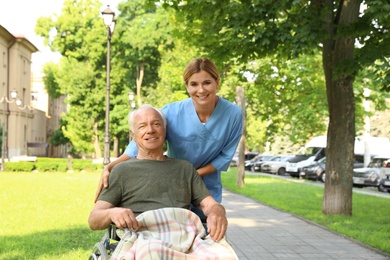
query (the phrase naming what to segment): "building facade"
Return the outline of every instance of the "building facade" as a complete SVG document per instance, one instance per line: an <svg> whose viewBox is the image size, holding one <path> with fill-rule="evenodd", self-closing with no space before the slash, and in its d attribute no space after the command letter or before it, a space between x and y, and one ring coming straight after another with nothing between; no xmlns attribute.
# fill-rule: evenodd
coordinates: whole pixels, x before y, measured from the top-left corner
<svg viewBox="0 0 390 260"><path fill-rule="evenodd" d="M21 35L14 35L0 25L0 125L3 130L2 137L2 159L11 160L15 157L28 156L66 157L67 153L66 146L53 148L49 146L48 141L53 131L59 127L59 117L63 111L59 112L62 109L66 109L62 104L58 110L50 110L51 103L63 102L63 98L58 100L50 100L44 88L44 85L41 77L33 77L31 70L31 62L32 54L39 50L27 39Z"/></svg>

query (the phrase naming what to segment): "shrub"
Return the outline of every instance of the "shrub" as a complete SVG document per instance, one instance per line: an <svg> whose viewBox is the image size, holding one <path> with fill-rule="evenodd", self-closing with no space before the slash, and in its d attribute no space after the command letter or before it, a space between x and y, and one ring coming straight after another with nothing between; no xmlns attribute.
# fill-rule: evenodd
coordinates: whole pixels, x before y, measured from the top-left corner
<svg viewBox="0 0 390 260"><path fill-rule="evenodd" d="M4 170L6 171L13 172L29 172L33 171L35 167L35 163L33 162L6 162L4 166Z"/></svg>
<svg viewBox="0 0 390 260"><path fill-rule="evenodd" d="M71 169L77 171L89 171L87 172L94 171L100 169L101 166L92 162L92 160L74 159L72 161Z"/></svg>
<svg viewBox="0 0 390 260"><path fill-rule="evenodd" d="M52 161L48 160L38 161L37 159L36 165L36 169L40 172L54 171L59 172L66 172L68 168L68 166L66 160L58 161L60 160L54 160Z"/></svg>

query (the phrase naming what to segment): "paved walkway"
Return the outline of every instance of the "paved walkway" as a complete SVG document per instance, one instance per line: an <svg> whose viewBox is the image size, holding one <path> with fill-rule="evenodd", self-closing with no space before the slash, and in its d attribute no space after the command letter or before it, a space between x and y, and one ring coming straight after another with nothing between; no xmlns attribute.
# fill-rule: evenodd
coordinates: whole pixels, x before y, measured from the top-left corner
<svg viewBox="0 0 390 260"><path fill-rule="evenodd" d="M370 248L356 241L343 237L336 233L293 215L261 204L256 201L238 194L225 190L223 192L223 204L227 211L229 226L227 235L227 239L234 249L240 260L253 259L259 260L290 259L316 259L361 260L365 259L374 260L390 260L390 255L386 254Z"/></svg>

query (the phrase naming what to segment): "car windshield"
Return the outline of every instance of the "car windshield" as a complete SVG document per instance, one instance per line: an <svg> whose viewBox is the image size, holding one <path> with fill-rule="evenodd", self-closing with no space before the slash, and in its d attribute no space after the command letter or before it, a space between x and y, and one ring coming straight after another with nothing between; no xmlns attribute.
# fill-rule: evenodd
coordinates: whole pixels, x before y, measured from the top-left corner
<svg viewBox="0 0 390 260"><path fill-rule="evenodd" d="M375 158L369 163L368 167L371 168L381 168L386 166L386 163L388 159L384 158Z"/></svg>
<svg viewBox="0 0 390 260"><path fill-rule="evenodd" d="M259 160L261 160L262 156L260 155L255 156L254 158L250 159L251 162L255 162Z"/></svg>
<svg viewBox="0 0 390 260"><path fill-rule="evenodd" d="M319 161L318 159L318 163L326 163L326 157L321 158Z"/></svg>
<svg viewBox="0 0 390 260"><path fill-rule="evenodd" d="M261 159L263 161L267 161L271 160L276 156L262 156Z"/></svg>
<svg viewBox="0 0 390 260"><path fill-rule="evenodd" d="M289 160L289 158L290 160L292 156L284 156L286 157L282 157L280 160L280 161L285 162Z"/></svg>
<svg viewBox="0 0 390 260"><path fill-rule="evenodd" d="M296 155L301 156L313 156L317 154L320 150L321 149L323 148L320 147L308 147L303 149Z"/></svg>

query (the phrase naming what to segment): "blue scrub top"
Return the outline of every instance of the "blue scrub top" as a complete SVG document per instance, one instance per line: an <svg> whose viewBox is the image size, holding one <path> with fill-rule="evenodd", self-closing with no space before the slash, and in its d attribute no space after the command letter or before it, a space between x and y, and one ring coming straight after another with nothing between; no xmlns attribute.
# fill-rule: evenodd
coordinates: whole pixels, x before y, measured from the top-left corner
<svg viewBox="0 0 390 260"><path fill-rule="evenodd" d="M226 171L236 150L237 146L242 135L242 111L238 106L220 97L217 105L207 122L203 124L198 117L191 98L181 101L172 103L163 107L162 111L166 117L167 121L167 133L166 138L168 142L168 156L174 158L183 159L192 163L196 169L204 166L210 162L218 171L202 177L213 198L218 202L222 202L222 194L221 171ZM132 141L126 149L124 153L131 157L136 156L138 152L136 144Z"/></svg>

